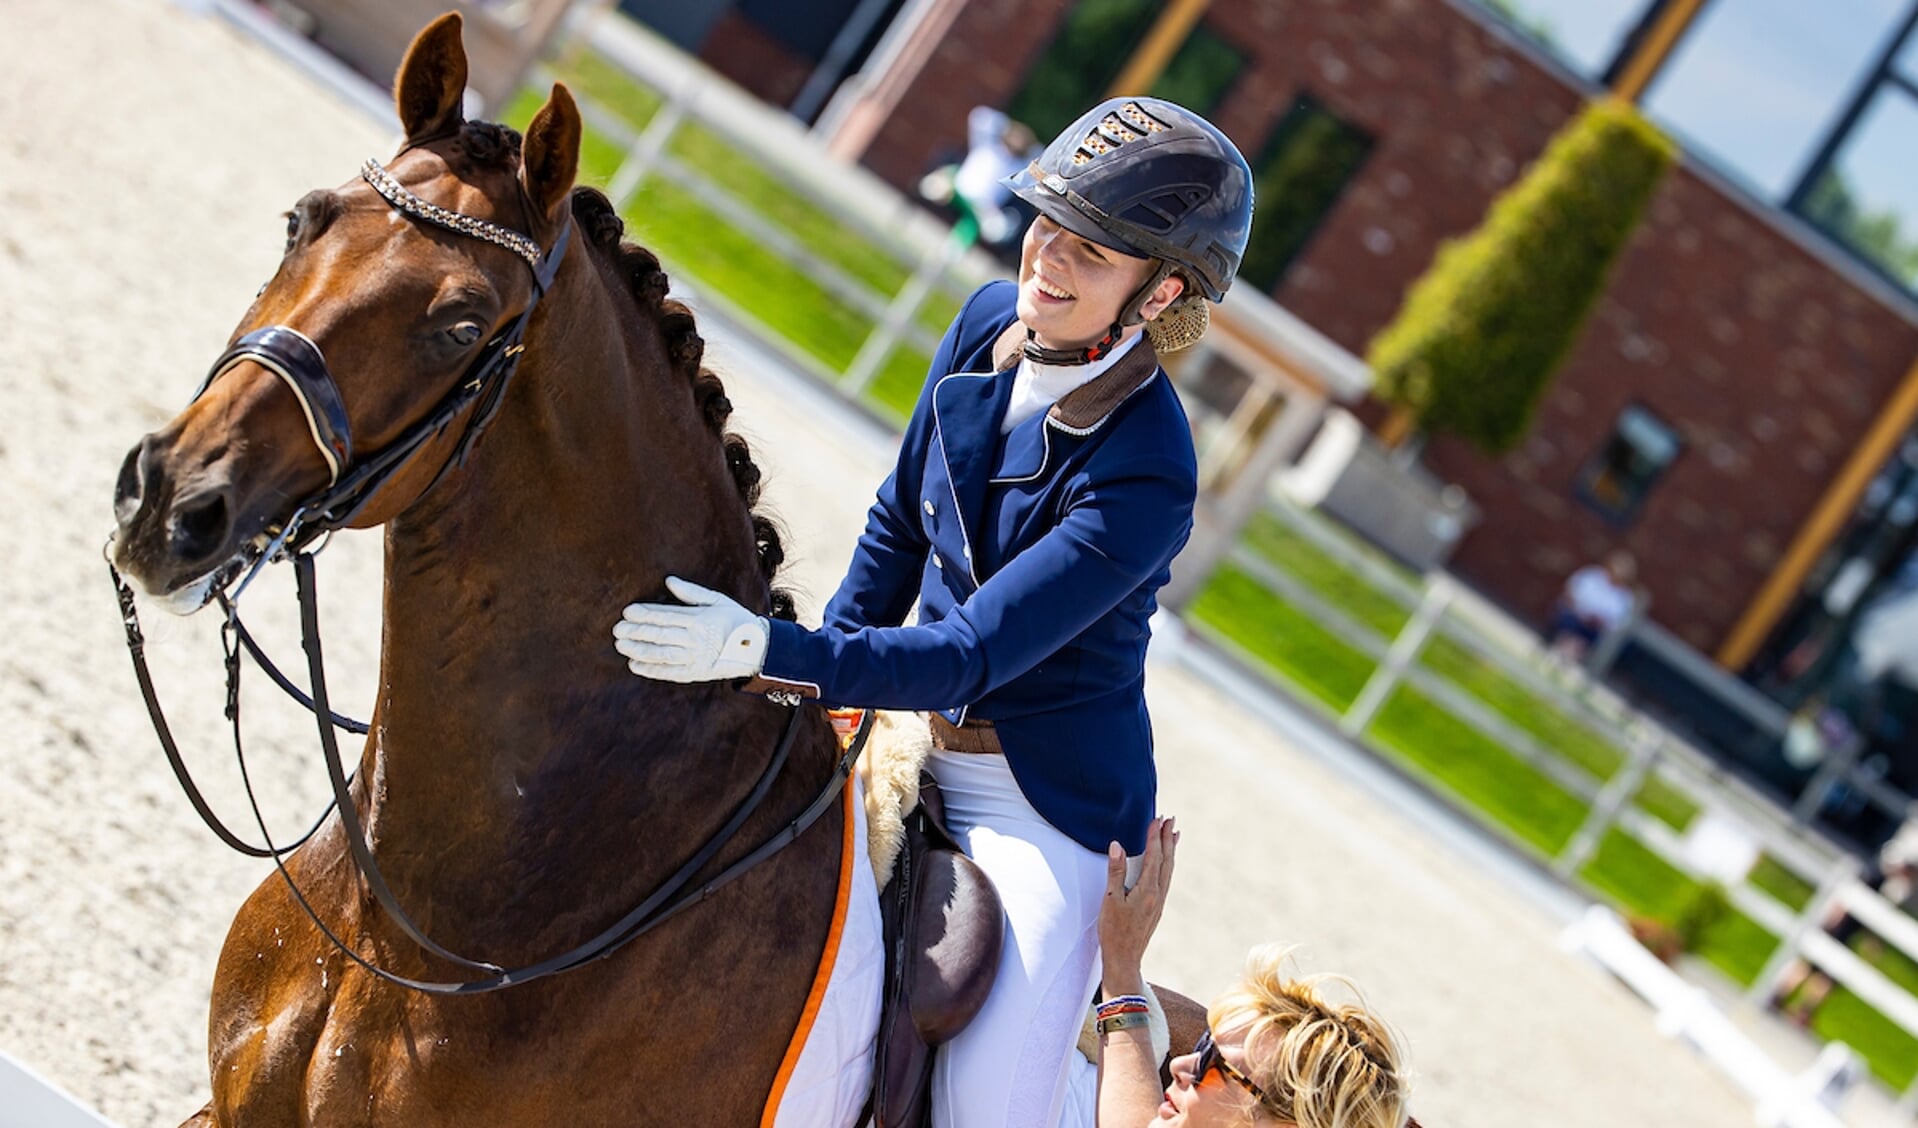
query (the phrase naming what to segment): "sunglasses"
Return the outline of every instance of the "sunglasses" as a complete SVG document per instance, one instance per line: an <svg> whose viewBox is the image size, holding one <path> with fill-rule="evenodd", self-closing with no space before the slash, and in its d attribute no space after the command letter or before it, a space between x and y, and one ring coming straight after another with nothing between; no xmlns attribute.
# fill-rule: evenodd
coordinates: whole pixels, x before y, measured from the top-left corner
<svg viewBox="0 0 1918 1128"><path fill-rule="evenodd" d="M1197 1059L1193 1069L1193 1086L1200 1086L1212 1070L1217 1069L1222 1076L1237 1084L1252 1094L1259 1103L1275 1115L1281 1115L1274 1101L1252 1080L1223 1057L1208 1027L1201 1035L1194 1048Z"/></svg>

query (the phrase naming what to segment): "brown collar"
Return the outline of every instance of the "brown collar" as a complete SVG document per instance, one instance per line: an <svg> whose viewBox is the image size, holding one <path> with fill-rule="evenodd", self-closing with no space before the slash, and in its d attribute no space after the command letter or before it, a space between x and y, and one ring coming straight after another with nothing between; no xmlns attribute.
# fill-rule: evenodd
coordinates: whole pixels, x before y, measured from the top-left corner
<svg viewBox="0 0 1918 1128"><path fill-rule="evenodd" d="M1121 404L1149 380L1158 369L1158 360L1149 337L1141 333L1141 338L1109 369L1096 378L1066 394L1049 408L1048 417L1072 431L1084 432L1095 428ZM996 372L1009 372L1018 364L1026 335L1026 327L1015 319L995 342L992 351Z"/></svg>

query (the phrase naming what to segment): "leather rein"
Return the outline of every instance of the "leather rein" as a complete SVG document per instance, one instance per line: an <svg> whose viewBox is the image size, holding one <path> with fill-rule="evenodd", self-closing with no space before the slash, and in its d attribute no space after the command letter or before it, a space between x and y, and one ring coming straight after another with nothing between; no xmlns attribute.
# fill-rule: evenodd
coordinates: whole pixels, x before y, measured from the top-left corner
<svg viewBox="0 0 1918 1128"><path fill-rule="evenodd" d="M218 819L193 780L163 713L146 659L133 591L109 561L132 662L156 735L183 790L202 820L228 847L251 857L270 858L303 912L340 953L383 981L433 995L481 994L567 971L605 957L695 905L797 839L830 808L848 779L874 723L870 710L823 789L800 814L742 857L697 886L686 888L759 808L776 782L799 732L802 710L795 701L774 753L752 789L717 832L639 904L594 937L559 954L513 970L456 954L430 939L401 907L379 868L354 803L334 728L365 734L368 726L333 713L328 702L317 612L314 541L346 526L393 475L464 411L477 405L454 449L421 496L464 460L499 408L523 350L523 335L534 308L550 287L568 246L572 225L567 222L549 251L522 233L426 202L401 185L376 160L368 159L360 174L390 205L408 217L500 245L519 254L533 272L534 293L526 308L489 341L462 379L431 412L382 450L355 465L348 418L338 388L316 343L293 328L275 325L246 334L213 364L195 399L228 370L249 359L273 372L296 396L329 471L329 484L302 502L257 553L232 596L218 593L226 618L221 630L227 680L226 708L245 789L264 847L247 842ZM239 715L240 654L244 649L281 688L314 715L332 790L330 807L299 839L283 847L273 844L246 770ZM335 810L360 875L390 918L425 951L484 977L470 980L432 981L400 975L370 963L324 923L286 869L283 858L308 841ZM268 659L239 620L236 601L264 564L286 559L294 563L311 696L304 694Z"/></svg>

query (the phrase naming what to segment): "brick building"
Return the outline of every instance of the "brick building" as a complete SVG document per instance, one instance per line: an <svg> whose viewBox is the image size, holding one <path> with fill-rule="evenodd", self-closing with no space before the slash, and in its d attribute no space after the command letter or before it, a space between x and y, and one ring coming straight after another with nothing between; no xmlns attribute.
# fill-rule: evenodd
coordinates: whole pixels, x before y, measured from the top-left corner
<svg viewBox="0 0 1918 1128"><path fill-rule="evenodd" d="M1780 575L1810 525L1849 513L1872 469L1855 456L1904 391L1918 346L1918 309L1908 285L1686 146L1687 158L1662 186L1593 318L1518 449L1496 460L1442 438L1425 449L1425 465L1468 490L1483 514L1452 560L1454 571L1525 617L1540 620L1570 570L1622 545L1638 556L1654 619L1693 646L1743 667L1791 599L1820 573L1803 560L1781 586ZM1467 232L1622 59L1585 73L1471 0L1223 0L1161 4L1100 0L970 0L930 3L874 57L887 66L865 86L878 105L840 115L834 143L903 189L962 142L964 115L976 103L1007 107L1047 136L1105 92L1157 35L1173 37L1150 88L1207 113L1250 157L1262 184L1254 244L1242 280L1360 356L1444 239ZM1637 0L1637 19L1623 22L1620 40L1644 33L1664 5Z"/></svg>
<svg viewBox="0 0 1918 1128"><path fill-rule="evenodd" d="M680 0L668 5L646 0L620 0L619 7L764 101L789 109L803 119L813 118L839 83L862 63L906 0Z"/></svg>

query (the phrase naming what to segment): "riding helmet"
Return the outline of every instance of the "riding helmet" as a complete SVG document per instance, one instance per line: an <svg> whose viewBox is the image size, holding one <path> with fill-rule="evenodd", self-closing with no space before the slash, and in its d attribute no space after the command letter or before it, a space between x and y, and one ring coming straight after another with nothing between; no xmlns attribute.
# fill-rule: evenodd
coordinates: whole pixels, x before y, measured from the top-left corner
<svg viewBox="0 0 1918 1128"><path fill-rule="evenodd" d="M1235 145L1206 119L1167 100L1141 96L1105 100L1070 125L1025 169L1002 183L1059 225L1084 238L1132 256L1162 260L1215 302L1222 300L1237 271L1248 239L1254 201L1251 169Z"/></svg>

